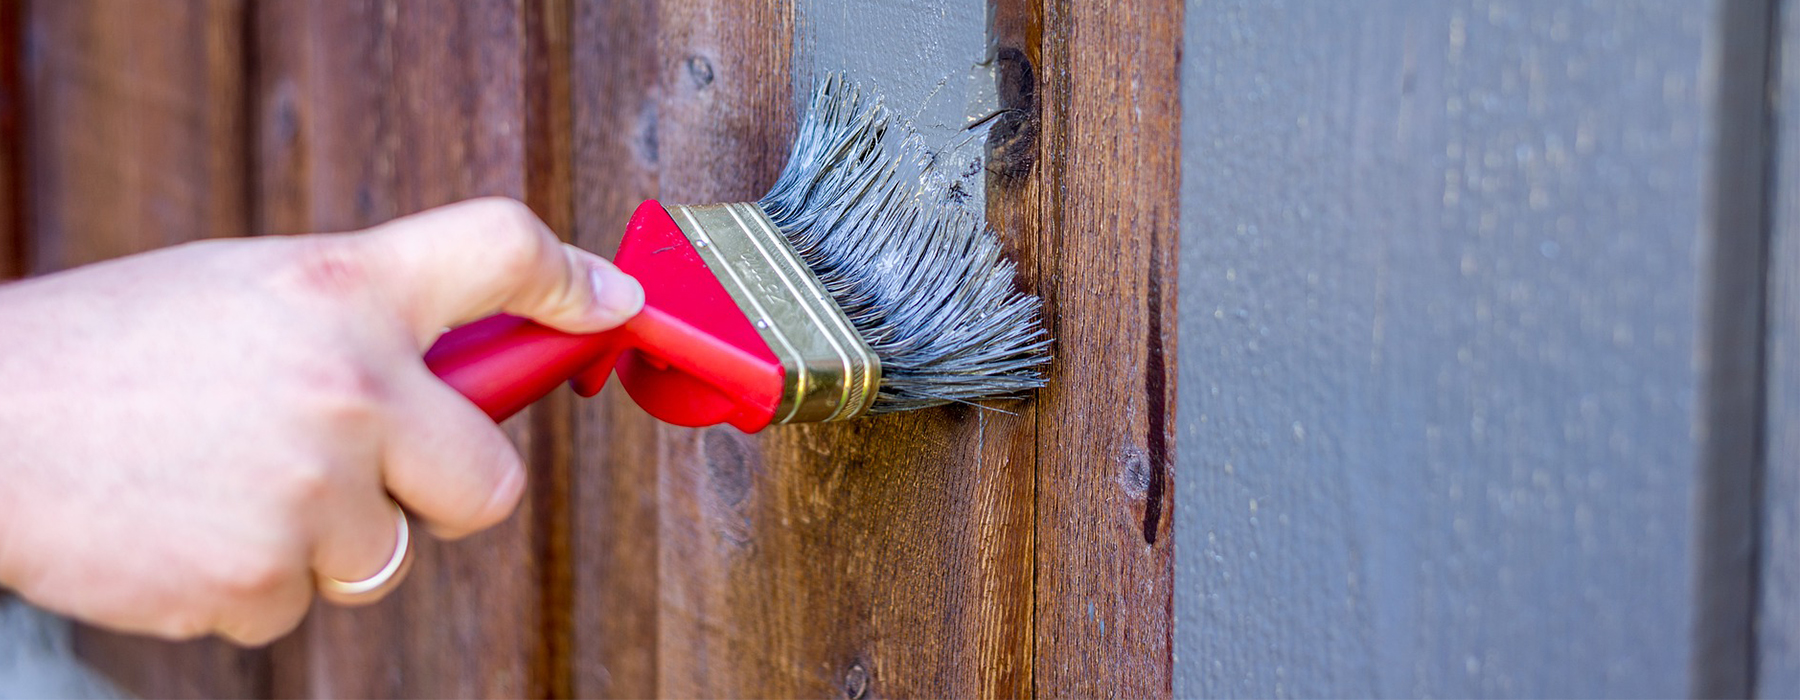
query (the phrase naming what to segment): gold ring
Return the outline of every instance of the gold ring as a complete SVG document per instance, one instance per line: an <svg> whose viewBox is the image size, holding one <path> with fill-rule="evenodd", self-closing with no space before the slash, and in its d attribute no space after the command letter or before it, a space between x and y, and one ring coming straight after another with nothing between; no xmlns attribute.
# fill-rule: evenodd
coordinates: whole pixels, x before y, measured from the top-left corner
<svg viewBox="0 0 1800 700"><path fill-rule="evenodd" d="M316 575L317 586L322 596L341 605L362 605L374 602L387 594L404 578L412 563L412 549L410 541L410 527L405 512L395 503L394 508L397 526L397 541L395 550L389 561L375 574L362 580L348 582L322 575Z"/></svg>

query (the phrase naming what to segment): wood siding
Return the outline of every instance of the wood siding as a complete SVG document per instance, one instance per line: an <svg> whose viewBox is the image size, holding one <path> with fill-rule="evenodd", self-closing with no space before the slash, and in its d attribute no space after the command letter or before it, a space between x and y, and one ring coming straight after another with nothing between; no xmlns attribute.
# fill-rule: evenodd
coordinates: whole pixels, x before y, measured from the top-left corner
<svg viewBox="0 0 1800 700"><path fill-rule="evenodd" d="M146 696L693 697L1792 696L1800 693L1800 536L1798 317L1800 9L1778 0L1602 0L1578 4L1501 0L1116 0L203 0L194 2L0 1L0 276L39 274L196 238L353 229L461 198L494 193L523 199L569 241L610 253L637 203L754 199L784 163L807 81L838 68L921 78L929 92L994 76L983 207L1021 269L1020 286L1043 296L1056 346L1050 388L1001 412L965 407L753 434L660 425L613 387L591 401L560 391L505 425L530 464L532 484L516 517L465 542L422 542L412 578L381 605L351 610L318 606L297 633L265 649L166 643L81 629L78 650L129 690ZM974 66L913 39L947 18L986 18Z"/></svg>

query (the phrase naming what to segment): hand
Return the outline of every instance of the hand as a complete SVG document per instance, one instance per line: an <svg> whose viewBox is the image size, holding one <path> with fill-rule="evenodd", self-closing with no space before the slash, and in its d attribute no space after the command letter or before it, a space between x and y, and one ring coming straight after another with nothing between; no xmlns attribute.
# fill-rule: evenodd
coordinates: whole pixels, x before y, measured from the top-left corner
<svg viewBox="0 0 1800 700"><path fill-rule="evenodd" d="M525 476L515 447L481 411L432 376L419 358L444 328L505 310L569 332L596 332L622 324L642 307L642 287L603 259L560 243L524 205L505 199L483 199L447 206L356 233L197 242L0 287L0 581L41 606L103 626L179 639L216 632L243 644L262 644L290 631L304 615L314 592L314 573L350 582L374 575L393 555L397 535L390 496L442 536L454 538L496 524L515 510Z"/></svg>

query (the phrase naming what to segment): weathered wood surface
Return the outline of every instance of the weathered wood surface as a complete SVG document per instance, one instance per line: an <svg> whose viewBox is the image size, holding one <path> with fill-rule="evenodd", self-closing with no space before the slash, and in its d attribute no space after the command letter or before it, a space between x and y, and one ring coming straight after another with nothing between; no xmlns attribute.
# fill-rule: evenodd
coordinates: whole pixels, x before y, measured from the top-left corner
<svg viewBox="0 0 1800 700"><path fill-rule="evenodd" d="M1493 2L1199 3L1189 9L1184 89L1181 412L1176 694L1187 696L1621 696L1744 695L1749 693L1748 547L1757 422L1755 386L1763 160L1755 150L1761 118L1760 3L1670 1L1569 4Z"/></svg>
<svg viewBox="0 0 1800 700"><path fill-rule="evenodd" d="M1025 272L1021 285L1044 294L1060 337L1054 390L1005 414L960 407L840 425L773 429L760 436L657 425L617 392L578 403L561 394L508 426L533 463L533 490L520 515L495 531L450 546L423 542L414 576L392 599L366 610L317 609L298 634L248 658L254 667L238 674L173 656L180 647L133 640L127 652L90 644L91 654L147 695L556 696L883 696L1166 695L1169 691L1171 373L1175 195L1176 45L1181 7L1172 0L1143 1L1108 10L996 2L995 36L1006 48L1001 100L1019 111L993 181L989 211ZM85 165L113 178L101 191L170 186L212 225L125 233L78 217L62 152L34 196L64 208L33 251L58 267L174 241L180 235L347 230L469 195L505 194L525 199L555 228L595 251L610 252L631 209L644 197L686 202L753 199L769 185L787 153L798 102L793 79L871 60L854 40L797 52L804 12L786 3L703 0L430 3L371 1L258 3L237 11L237 83L229 86L229 138L120 142ZM106 167L171 158L190 170L173 184ZM219 209L217 167L193 152L236 157L233 208ZM120 70L71 55L68 70ZM55 9L72 26L92 8Z"/></svg>
<svg viewBox="0 0 1800 700"><path fill-rule="evenodd" d="M557 184L556 141L549 118L548 57L540 53L561 31L547 22L563 5L525 7L503 0L446 4L423 1L268 3L257 7L258 72L254 98L260 178L261 233L351 229L467 197L502 194L535 203L549 222L566 226L566 184ZM301 631L275 648L275 691L284 695L387 697L543 696L555 690L558 611L552 610L558 541L550 534L561 500L555 493L564 438L533 430L555 424L535 409L507 424L533 469L533 485L517 515L490 531L453 543L419 540L415 567L406 584L377 606L350 610L318 605Z"/></svg>
<svg viewBox="0 0 1800 700"><path fill-rule="evenodd" d="M248 227L246 128L242 109L246 62L241 30L245 7L235 0L182 3L109 3L98 0L41 1L13 8L23 13L25 104L30 147L19 154L30 177L26 205L30 211L28 272L41 273L203 237L241 235ZM76 639L78 649L126 688L153 697L267 695L267 654L209 641L175 645L82 629Z"/></svg>
<svg viewBox="0 0 1800 700"><path fill-rule="evenodd" d="M23 184L26 179L24 150L26 143L23 131L25 94L21 64L23 60L22 41L23 37L22 6L19 2L0 3L0 280L15 278L24 273L27 235Z"/></svg>
<svg viewBox="0 0 1800 700"><path fill-rule="evenodd" d="M575 468L570 469L573 614L572 688L576 697L641 698L659 695L659 615L658 426L615 386L609 386L596 398L578 402L572 411ZM608 254L616 248L635 206L657 193L659 149L657 100L667 58L659 53L656 0L620 0L612 2L578 2L573 9L570 70L573 145L574 241L588 249Z"/></svg>
<svg viewBox="0 0 1800 700"><path fill-rule="evenodd" d="M657 425L616 400L584 409L577 460L577 523L619 535L594 538L578 556L577 617L627 636L578 632L577 691L605 695L751 696L1024 694L1028 680L1030 465L1012 447L1022 421L961 409L837 426L778 428L750 438L724 427L698 431ZM668 2L603 7L578 25L576 47L578 57L574 91L607 97L577 104L577 191L593 193L577 210L580 239L604 250L615 243L620 220L645 196L687 203L754 199L770 184L785 157L796 113L789 73L794 29L792 9L782 4ZM648 598L655 608L614 621L600 605ZM620 32L617 22L645 28Z"/></svg>
<svg viewBox="0 0 1800 700"><path fill-rule="evenodd" d="M1042 143L1036 166L1038 235L1032 242L1040 288L1049 307L1058 360L1036 405L1035 692L1045 696L1156 697L1171 691L1172 538L1176 267L1181 106L1178 89L1184 5L1174 0L1137 0L1111 3L1054 2L1044 5L1042 63L1036 67Z"/></svg>

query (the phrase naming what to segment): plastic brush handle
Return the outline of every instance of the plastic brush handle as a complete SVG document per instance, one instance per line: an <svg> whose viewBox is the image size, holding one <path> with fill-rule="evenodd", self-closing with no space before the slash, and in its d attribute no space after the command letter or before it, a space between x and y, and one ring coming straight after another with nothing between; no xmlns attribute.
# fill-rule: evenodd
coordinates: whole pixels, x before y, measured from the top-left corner
<svg viewBox="0 0 1800 700"><path fill-rule="evenodd" d="M755 355L699 329L658 308L650 307L617 329L595 334L568 334L513 315L497 315L449 331L425 354L425 363L433 373L500 423L569 380L583 397L599 392L627 352L636 356L619 371L633 370L630 377L641 378L633 393L638 402L663 420L682 425L706 425L726 421L750 433L768 424L768 408L749 397L767 397L771 385L780 386L781 374Z"/></svg>
<svg viewBox="0 0 1800 700"><path fill-rule="evenodd" d="M497 422L503 421L555 389L558 385L600 363L610 369L620 352L630 344L629 332L622 328L591 335L568 334L516 316L498 315L454 329L442 336L424 357L428 368L447 384L472 401Z"/></svg>
<svg viewBox="0 0 1800 700"><path fill-rule="evenodd" d="M493 316L447 332L424 356L430 370L498 422L510 417L568 380L583 397L595 395L615 372L633 399L650 414L672 424L694 427L726 423L751 433L771 423L785 393L785 370L742 311L698 255L690 241L660 204L649 200L632 217L614 262L645 286L645 310L615 330L585 335L564 333L515 316Z"/></svg>

